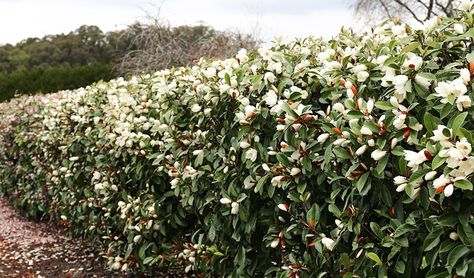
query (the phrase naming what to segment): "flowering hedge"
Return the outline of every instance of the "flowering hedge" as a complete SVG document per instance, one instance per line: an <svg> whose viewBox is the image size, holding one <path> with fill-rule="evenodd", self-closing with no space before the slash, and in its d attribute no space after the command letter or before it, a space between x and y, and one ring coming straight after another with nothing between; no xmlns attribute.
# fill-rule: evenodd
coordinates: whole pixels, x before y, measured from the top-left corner
<svg viewBox="0 0 474 278"><path fill-rule="evenodd" d="M101 82L85 88L42 96L20 97L1 105L0 189L16 206L32 216L48 216L76 234L102 243L110 267L119 271L138 269L148 271L173 264L184 264L187 270L211 275L296 277L411 276L474 276L473 186L474 158L472 151L474 132L472 100L474 67L472 2L463 0L456 18L430 20L417 29L395 21L383 23L360 37L344 29L336 39L328 41L308 38L285 44L277 42L270 48L250 53L242 49L234 58L218 61L201 60L194 66L161 71L151 75Z"/></svg>

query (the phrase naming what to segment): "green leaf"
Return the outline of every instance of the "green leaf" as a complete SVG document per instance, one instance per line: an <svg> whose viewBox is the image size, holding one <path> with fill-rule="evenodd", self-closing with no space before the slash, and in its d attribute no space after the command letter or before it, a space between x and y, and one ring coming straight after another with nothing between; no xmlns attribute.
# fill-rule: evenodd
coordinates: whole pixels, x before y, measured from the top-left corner
<svg viewBox="0 0 474 278"><path fill-rule="evenodd" d="M412 230L411 225L406 224L402 224L395 230L394 235L395 239L397 237L399 237L411 231Z"/></svg>
<svg viewBox="0 0 474 278"><path fill-rule="evenodd" d="M279 163L287 167L291 167L291 165L287 156L283 153L278 153L277 152L276 157Z"/></svg>
<svg viewBox="0 0 474 278"><path fill-rule="evenodd" d="M369 259L373 260L376 264L377 265L382 265L382 262L378 255L372 252L368 252L366 255Z"/></svg>
<svg viewBox="0 0 474 278"><path fill-rule="evenodd" d="M403 274L405 271L405 263L403 261L399 260L399 262L398 260L395 266L396 271L399 273Z"/></svg>
<svg viewBox="0 0 474 278"><path fill-rule="evenodd" d="M461 189L466 190L473 190L473 184L469 181L464 179L462 180L458 180L454 182L454 186Z"/></svg>
<svg viewBox="0 0 474 278"><path fill-rule="evenodd" d="M438 155L437 155L433 158L431 166L432 170L435 170L445 163L447 159L446 157L441 157Z"/></svg>
<svg viewBox="0 0 474 278"><path fill-rule="evenodd" d="M375 102L375 107L380 109L383 110L392 110L396 108L394 107L389 103L391 102L385 101L379 101Z"/></svg>
<svg viewBox="0 0 474 278"><path fill-rule="evenodd" d="M314 203L308 212L307 212L306 216L306 220L309 225L310 223L314 226L312 227L316 226L319 221L320 215L320 210L319 206L315 203L315 205Z"/></svg>
<svg viewBox="0 0 474 278"><path fill-rule="evenodd" d="M358 179L356 183L356 187L359 192L362 192L366 183L367 180L370 173L368 172L365 173Z"/></svg>
<svg viewBox="0 0 474 278"><path fill-rule="evenodd" d="M343 148L339 147L335 147L333 150L336 156L336 157L346 159L350 159L351 157L348 152L348 151Z"/></svg>
<svg viewBox="0 0 474 278"><path fill-rule="evenodd" d="M470 253L470 249L467 247L462 245L458 245L450 252L447 258L447 264L451 266L455 266L458 260L465 255L469 253Z"/></svg>
<svg viewBox="0 0 474 278"><path fill-rule="evenodd" d="M234 260L234 264L240 266L241 268L245 266L246 260L246 252L245 247L242 246L237 253L237 255Z"/></svg>
<svg viewBox="0 0 474 278"><path fill-rule="evenodd" d="M458 223L458 214L456 213L450 213L442 215L438 219L438 223L442 226L453 226Z"/></svg>
<svg viewBox="0 0 474 278"><path fill-rule="evenodd" d="M466 117L467 117L468 113L469 112L463 112L454 118L452 125L453 134L456 136L459 135L460 131L460 128L464 125Z"/></svg>
<svg viewBox="0 0 474 278"><path fill-rule="evenodd" d="M439 244L441 235L443 230L442 229L438 229L433 231L424 239L423 246L425 252L431 250Z"/></svg>
<svg viewBox="0 0 474 278"><path fill-rule="evenodd" d="M263 187L263 186L269 178L269 176L267 175L265 176L264 176L257 181L254 191L255 193L260 192L261 192L261 191Z"/></svg>
<svg viewBox="0 0 474 278"><path fill-rule="evenodd" d="M404 47L401 51L401 53L407 53L411 52L420 46L420 43L418 42L415 42L411 43Z"/></svg>
<svg viewBox="0 0 474 278"><path fill-rule="evenodd" d="M291 109L291 108L285 100L281 106L282 110L284 111L291 116L295 118L298 118L299 117L297 113Z"/></svg>
<svg viewBox="0 0 474 278"><path fill-rule="evenodd" d="M431 133L434 129L435 130L441 121L428 112L425 112L423 120L425 128Z"/></svg>
<svg viewBox="0 0 474 278"><path fill-rule="evenodd" d="M429 80L437 80L436 76L434 74L426 72L420 72L416 74L419 76L425 78Z"/></svg>
<svg viewBox="0 0 474 278"><path fill-rule="evenodd" d="M201 151L196 157L194 164L194 166L200 166L202 164L204 156L204 151Z"/></svg>

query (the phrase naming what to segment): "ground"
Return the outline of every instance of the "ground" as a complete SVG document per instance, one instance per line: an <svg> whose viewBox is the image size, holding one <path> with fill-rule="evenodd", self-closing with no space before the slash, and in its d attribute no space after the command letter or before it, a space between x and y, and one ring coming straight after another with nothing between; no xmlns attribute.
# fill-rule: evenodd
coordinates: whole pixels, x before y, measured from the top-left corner
<svg viewBox="0 0 474 278"><path fill-rule="evenodd" d="M0 278L15 277L32 277L39 278L60 277L71 278L94 277L125 277L125 275L111 273L105 268L103 259L90 244L70 237L63 231L50 222L39 222L29 220L19 215L9 204L7 200L0 198ZM180 267L159 272L155 272L151 275L134 274L127 277L196 277L192 275L187 275Z"/></svg>
<svg viewBox="0 0 474 278"><path fill-rule="evenodd" d="M112 277L114 276L103 267L103 260L91 246L79 240L72 239L51 223L31 221L18 215L11 207L5 199L0 199L0 277Z"/></svg>

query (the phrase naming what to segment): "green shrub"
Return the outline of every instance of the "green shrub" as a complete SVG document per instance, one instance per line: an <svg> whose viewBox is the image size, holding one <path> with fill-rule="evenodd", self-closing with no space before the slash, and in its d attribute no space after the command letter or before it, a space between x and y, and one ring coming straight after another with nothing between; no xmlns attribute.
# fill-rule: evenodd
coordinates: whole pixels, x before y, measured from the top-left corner
<svg viewBox="0 0 474 278"><path fill-rule="evenodd" d="M124 271L129 268L153 271L154 267L182 263L190 270L216 276L345 277L399 276L420 277L474 276L472 174L474 170L472 151L474 124L471 104L474 55L471 50L474 33L471 3L464 1L463 11L455 19L431 20L418 31L404 24L386 22L360 37L345 29L335 40L326 41L309 38L285 44L277 42L270 48L248 53L242 49L235 58L219 61L202 60L195 66L162 71L149 75L98 83L86 88L43 96L21 97L1 105L1 190L16 206L32 216L46 216L66 227L74 234L101 242L111 268Z"/></svg>
<svg viewBox="0 0 474 278"><path fill-rule="evenodd" d="M44 93L55 92L59 90L72 89L83 87L100 80L104 80L109 81L112 77L112 65L104 64L91 64L87 65L81 65L70 67L53 67L37 68L28 71L24 70L20 70L9 73L0 73L0 101L10 100L16 94L29 94L42 92Z"/></svg>

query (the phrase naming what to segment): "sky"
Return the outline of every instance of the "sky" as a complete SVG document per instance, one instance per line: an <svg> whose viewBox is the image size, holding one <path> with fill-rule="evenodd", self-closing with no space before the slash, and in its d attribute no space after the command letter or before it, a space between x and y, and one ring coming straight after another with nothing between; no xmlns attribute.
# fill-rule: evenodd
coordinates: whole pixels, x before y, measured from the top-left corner
<svg viewBox="0 0 474 278"><path fill-rule="evenodd" d="M173 25L195 25L201 22L220 30L230 30L239 31L256 35L265 42L271 41L275 36L281 36L286 40L310 35L328 38L336 35L341 27L355 24L354 16L349 7L350 0L173 0L70 0L0 0L0 44L15 43L29 37L40 37L50 34L67 33L85 24L99 26L104 32L121 29L136 21L146 22L146 15L159 16Z"/></svg>

